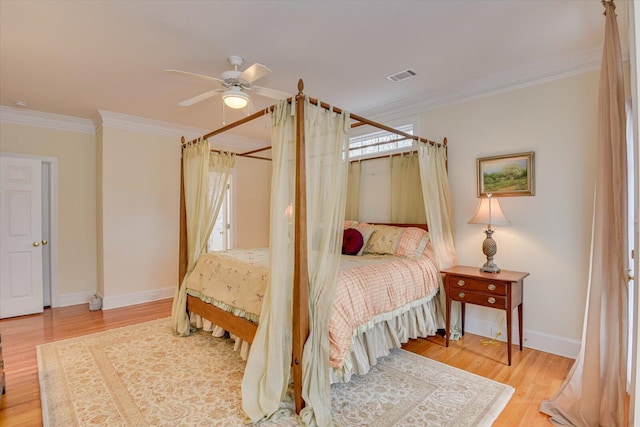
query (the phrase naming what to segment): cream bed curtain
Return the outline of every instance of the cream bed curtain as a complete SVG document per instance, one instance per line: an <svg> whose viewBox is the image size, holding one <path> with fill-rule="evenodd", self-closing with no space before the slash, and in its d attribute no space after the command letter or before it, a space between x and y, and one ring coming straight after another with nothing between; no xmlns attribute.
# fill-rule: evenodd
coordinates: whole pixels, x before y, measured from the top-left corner
<svg viewBox="0 0 640 427"><path fill-rule="evenodd" d="M345 220L359 220L360 191L361 187L361 161L354 161L349 164L347 185L345 215Z"/></svg>
<svg viewBox="0 0 640 427"><path fill-rule="evenodd" d="M250 350L242 383L242 404L245 412L253 422L272 415L277 411L286 393L289 382L292 356L292 335L293 255L293 211L295 191L295 155L294 122L295 102L280 101L274 108L271 117L272 167L270 224L270 279L264 296L259 325Z"/></svg>
<svg viewBox="0 0 640 427"><path fill-rule="evenodd" d="M453 216L453 207L446 166L447 156L446 146L421 143L418 146L421 182L427 222L438 268L441 270L456 265L456 253L454 243ZM455 302L452 306L450 335L450 339L459 339L461 335L461 314L459 304ZM446 307L446 294L442 280L440 284L438 319L439 327L444 328L445 324L444 311Z"/></svg>
<svg viewBox="0 0 640 427"><path fill-rule="evenodd" d="M307 223L309 282L310 334L303 351L303 397L307 405L301 414L301 421L306 425L331 426L331 399L329 353L329 317L336 286L340 260L348 167L348 149L349 113L338 114L313 105L305 99L305 135L307 210ZM243 408L253 422L270 417L278 410L287 390L291 365L292 295L293 289L292 218L286 215L293 203L294 187L294 103L280 102L272 113L273 171L271 209L271 274L260 316L260 322L249 356L242 385Z"/></svg>
<svg viewBox="0 0 640 427"><path fill-rule="evenodd" d="M208 141L202 139L188 145L183 149L183 166L185 207L186 211L188 258L187 271L182 283L176 290L172 307L172 326L175 333L181 336L186 336L190 334L189 318L186 309L186 279L195 266L197 260L205 248L223 201L223 197L235 159L235 154L219 153L211 153Z"/></svg>
<svg viewBox="0 0 640 427"><path fill-rule="evenodd" d="M329 354L330 350L329 333L331 310L326 307L332 307L336 289L341 256L344 217L346 200L346 186L348 169L350 117L346 111L339 114L307 103L305 107L306 168L307 190L307 214L310 320L310 333L303 350L303 376L302 395L306 404L300 415L303 424L310 426L331 426L331 396Z"/></svg>
<svg viewBox="0 0 640 427"><path fill-rule="evenodd" d="M426 223L425 206L421 189L420 167L418 155L411 153L404 153L398 156L391 157L391 222L395 223L418 224Z"/></svg>

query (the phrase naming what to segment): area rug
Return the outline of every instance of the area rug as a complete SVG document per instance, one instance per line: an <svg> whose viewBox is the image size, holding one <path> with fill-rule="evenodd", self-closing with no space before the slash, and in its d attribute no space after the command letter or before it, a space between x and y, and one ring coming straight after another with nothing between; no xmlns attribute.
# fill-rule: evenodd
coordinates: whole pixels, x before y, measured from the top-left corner
<svg viewBox="0 0 640 427"><path fill-rule="evenodd" d="M44 426L243 426L247 421L241 408L241 384L245 363L233 349L233 341L201 332L185 338L177 337L171 333L169 319L159 320L37 346L37 354ZM454 368L402 350L394 350L364 376L354 376L349 383L332 385L332 408L335 426L489 426L500 413L514 391L512 387ZM298 426L298 422L291 410L291 395L273 420L260 425Z"/></svg>

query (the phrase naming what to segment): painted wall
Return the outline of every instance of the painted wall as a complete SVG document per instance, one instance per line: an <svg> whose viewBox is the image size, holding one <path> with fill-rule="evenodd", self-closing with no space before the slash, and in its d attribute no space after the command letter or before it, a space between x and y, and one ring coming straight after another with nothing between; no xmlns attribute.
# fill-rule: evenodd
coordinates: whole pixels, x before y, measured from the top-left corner
<svg viewBox="0 0 640 427"><path fill-rule="evenodd" d="M179 203L180 144L176 137L156 135L135 131L103 126L99 143L102 176L98 180L103 185L98 190L98 204L102 206L100 238L98 242L103 257L101 270L103 275L99 280L103 285L104 307L109 308L172 296L178 281Z"/></svg>
<svg viewBox="0 0 640 427"><path fill-rule="evenodd" d="M270 198L271 176L271 162L263 160L237 157L234 168L235 192L235 216L234 248L248 248L265 247L269 245Z"/></svg>
<svg viewBox="0 0 640 427"><path fill-rule="evenodd" d="M84 133L50 129L46 128L7 123L0 123L0 151L16 153L56 157L58 161L58 213L59 241L58 284L60 297L78 294L84 294L96 291L96 199L95 195L96 181L95 167L96 151L95 135Z"/></svg>
<svg viewBox="0 0 640 427"><path fill-rule="evenodd" d="M427 112L421 116L420 133L438 141L447 136L449 143L449 174L454 204L456 246L459 264L479 266L485 261L481 248L484 237L482 226L466 224L476 209L476 158L495 155L535 151L535 196L502 198L501 203L504 212L511 222L510 226L497 227L494 238L499 246L495 261L501 268L532 273L524 282L524 326L526 346L571 356L576 356L581 337L588 276L595 163L596 125L599 71L594 71L575 76L470 101ZM467 310L467 329L485 336L494 335L504 313L470 305Z"/></svg>

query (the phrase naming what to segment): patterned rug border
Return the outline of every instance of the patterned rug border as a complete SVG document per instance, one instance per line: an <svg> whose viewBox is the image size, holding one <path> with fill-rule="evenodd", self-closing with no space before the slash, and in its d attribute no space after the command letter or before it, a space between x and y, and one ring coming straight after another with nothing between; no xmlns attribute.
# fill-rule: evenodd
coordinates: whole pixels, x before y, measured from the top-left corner
<svg viewBox="0 0 640 427"><path fill-rule="evenodd" d="M58 404L61 396L55 396L62 393L64 402L74 402L72 395L78 391L72 387L65 373L57 372L55 368L61 368L66 361L60 360L57 347L85 341L88 347L96 344L91 341L101 344L101 338L120 333L126 335L126 330L152 327L157 324L159 328L167 328L170 318L161 318L155 320L122 326L108 330L41 344L36 347L38 371L41 398L43 426L49 426L53 422L64 422L65 426L78 426L82 423L76 410L83 407L77 407L72 411L68 411L67 405L61 408ZM381 359L374 369L378 375L394 375L394 379L403 374L412 375L416 373L402 371L403 362L396 363L393 361L406 359L407 363L415 362L415 366L424 366L424 371L428 371L429 366L443 376L458 378L463 382L468 378L470 383L479 383L486 384L486 389L492 389L490 396L474 395L470 398L476 402L490 401L483 406L477 403L472 408L473 426L490 426L498 417L516 390L511 386L401 349L393 349L390 356ZM402 410L407 405L397 404L383 413L384 425L397 425L390 418L401 420L407 413ZM463 412L456 412L448 424L429 423L425 425L462 425L470 418L466 408ZM353 413L345 412L352 417L336 419L342 425L348 425L361 418L353 418ZM412 381L420 384L420 375L405 379L405 385ZM49 407L50 397L47 393L47 386L54 395L53 402L54 407ZM340 384L339 387L355 387L353 379L350 383ZM404 403L418 398L410 394ZM352 396L347 389L341 392L345 396ZM55 352L54 361L46 358ZM360 378L366 379L373 374L368 374ZM415 401L421 404L425 401L419 399ZM371 426L377 425L378 421L374 420ZM118 373L114 370L114 377L118 377ZM460 407L467 408L469 402ZM65 416L60 418L61 411ZM455 422L459 417L460 424ZM387 384L378 382L372 384ZM422 393L431 393L429 390ZM105 381L103 374L101 378Z"/></svg>
<svg viewBox="0 0 640 427"><path fill-rule="evenodd" d="M163 324L168 321L171 317L164 317L164 318L112 328L104 331L92 333L50 342L42 344L36 346L38 377L40 392L42 417L44 426L50 426L48 401L48 397L46 393L45 378L43 374L45 359L43 354L44 348L85 340L91 337L99 338L100 336L113 334L119 330L128 328L137 327L155 324ZM56 388L56 392L61 392L60 388ZM67 392L68 390L65 386L64 391Z"/></svg>
<svg viewBox="0 0 640 427"><path fill-rule="evenodd" d="M502 383L462 369L454 367L432 359L401 349L395 349L391 352L401 352L408 358L413 358L416 360L420 360L420 363L425 363L425 358L430 363L436 365L441 369L448 372L457 372L462 371L468 376L474 377L485 382L492 383L503 388L503 390L496 400L494 404L487 413L479 422L483 425L491 425L500 414L515 392L515 388L507 384Z"/></svg>

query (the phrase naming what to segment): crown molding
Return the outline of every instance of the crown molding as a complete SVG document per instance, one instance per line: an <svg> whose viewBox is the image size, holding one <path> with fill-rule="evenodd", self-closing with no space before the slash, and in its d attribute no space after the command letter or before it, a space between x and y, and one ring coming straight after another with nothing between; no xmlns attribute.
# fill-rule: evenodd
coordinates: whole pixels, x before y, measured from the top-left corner
<svg viewBox="0 0 640 427"><path fill-rule="evenodd" d="M166 136L179 137L183 136L187 139L192 139L204 134L209 131L204 129L173 123L138 117L120 113L99 110L94 118L93 123L96 130L104 126L127 130Z"/></svg>
<svg viewBox="0 0 640 427"><path fill-rule="evenodd" d="M0 106L0 123L6 123L33 126L59 130L77 132L91 134L95 134L95 128L91 120L57 114L41 112L33 110L28 110L5 106Z"/></svg>
<svg viewBox="0 0 640 427"><path fill-rule="evenodd" d="M378 120L391 120L422 113L438 108L510 91L572 76L599 69L601 64L602 47L598 46L581 52L572 56L550 61L546 60L522 67L516 67L508 70L504 70L458 85L437 92L430 95L423 95L389 103L382 106L364 111L360 114ZM623 56L623 60L628 60L628 52Z"/></svg>
<svg viewBox="0 0 640 427"><path fill-rule="evenodd" d="M210 131L205 129L150 119L102 110L98 110L98 114L94 118L93 123L96 130L104 126L144 133L175 137L178 138L183 136L187 140L191 140L202 136ZM265 145L264 141L244 137L232 134L221 134L210 138L210 142L213 148L221 150L229 150L235 152L246 151L261 147Z"/></svg>

